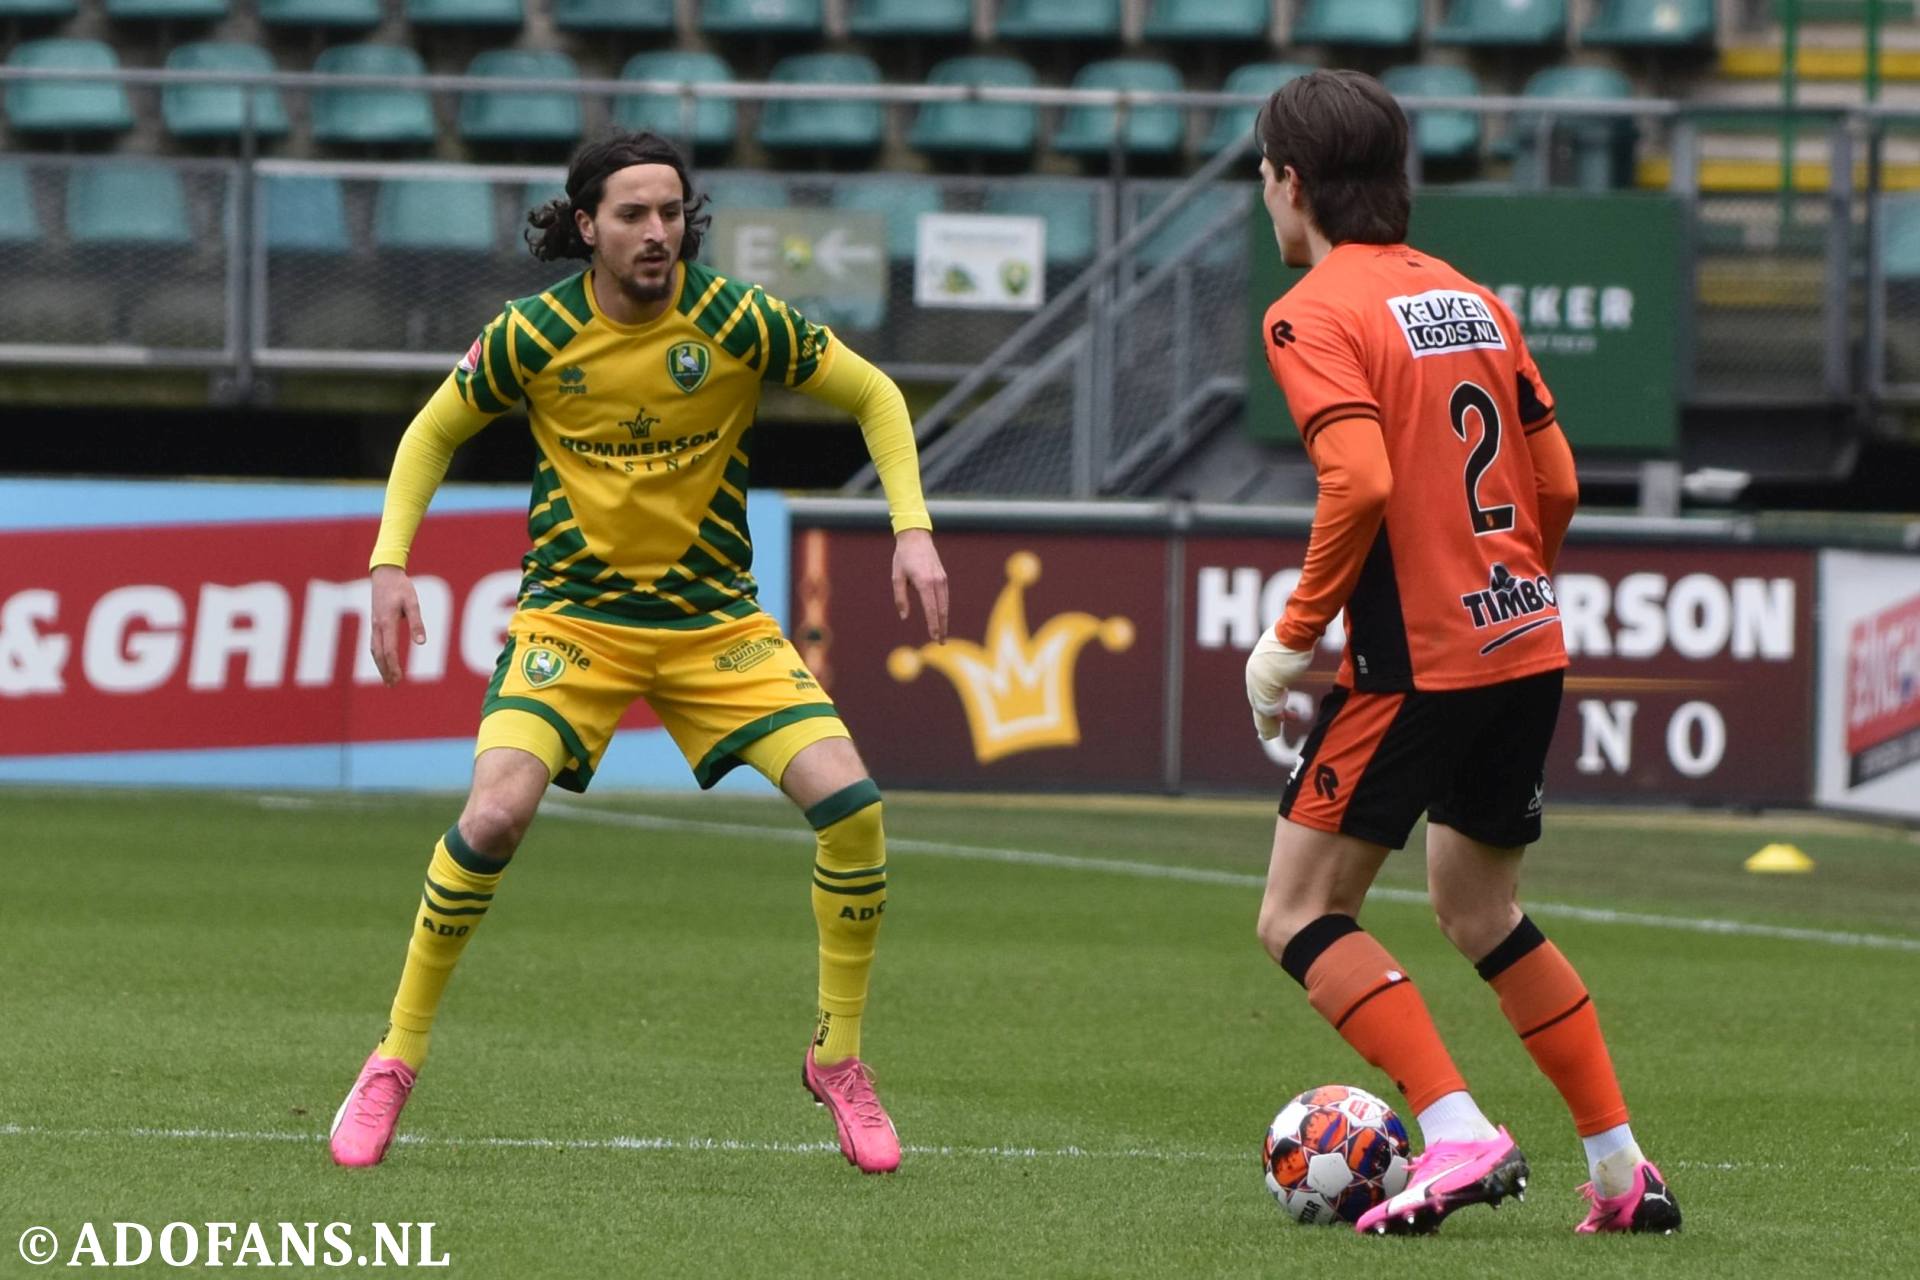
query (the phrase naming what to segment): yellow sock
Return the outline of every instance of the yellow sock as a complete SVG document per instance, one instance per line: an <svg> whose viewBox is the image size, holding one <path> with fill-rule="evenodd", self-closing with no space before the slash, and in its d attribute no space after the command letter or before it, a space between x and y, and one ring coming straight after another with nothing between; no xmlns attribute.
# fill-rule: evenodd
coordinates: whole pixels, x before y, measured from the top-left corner
<svg viewBox="0 0 1920 1280"><path fill-rule="evenodd" d="M432 1025L454 965L487 911L507 863L478 854L460 835L456 824L437 844L428 871L399 986L392 1004L388 1028L380 1044L380 1053L402 1059L417 1072L426 1060Z"/></svg>
<svg viewBox="0 0 1920 1280"><path fill-rule="evenodd" d="M811 900L819 932L819 1013L814 1045L815 1063L828 1066L859 1054L861 1022L878 931L886 905L886 876L881 794L871 779L860 780L806 810L806 817L818 834Z"/></svg>

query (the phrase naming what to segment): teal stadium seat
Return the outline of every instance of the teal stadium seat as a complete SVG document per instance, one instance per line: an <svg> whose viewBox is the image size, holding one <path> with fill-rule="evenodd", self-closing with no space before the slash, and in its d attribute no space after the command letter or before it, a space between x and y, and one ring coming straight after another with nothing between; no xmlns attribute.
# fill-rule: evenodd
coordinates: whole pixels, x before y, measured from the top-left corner
<svg viewBox="0 0 1920 1280"><path fill-rule="evenodd" d="M909 132L909 145L924 154L986 154L1031 156L1037 138L1037 110L1028 103L967 101L927 103L921 107ZM1031 88L1037 83L1033 68L1019 59L971 54L946 60L936 65L926 78L929 85L963 85Z"/></svg>
<svg viewBox="0 0 1920 1280"><path fill-rule="evenodd" d="M26 167L18 161L0 160L0 244L11 245L38 244L43 238Z"/></svg>
<svg viewBox="0 0 1920 1280"><path fill-rule="evenodd" d="M438 135L430 100L424 91L415 89L340 88L315 90L312 95L313 135L318 142L334 144L390 144L431 143ZM323 51L313 69L322 74L424 76L424 62L411 48L368 43L337 46Z"/></svg>
<svg viewBox="0 0 1920 1280"><path fill-rule="evenodd" d="M9 126L17 133L120 133L133 127L133 115L125 88L115 82L52 81L8 83L4 94ZM12 67L99 70L115 70L120 64L111 46L96 40L54 38L22 42L8 55L7 64Z"/></svg>
<svg viewBox="0 0 1920 1280"><path fill-rule="evenodd" d="M1049 266L1073 267L1092 258L1098 247L1094 193L1088 187L1035 179L997 184L988 190L983 211L992 214L1038 216L1045 222L1045 260Z"/></svg>
<svg viewBox="0 0 1920 1280"><path fill-rule="evenodd" d="M818 149L845 152L869 152L877 150L882 141L884 124L882 106L874 101L808 99L765 102L759 132L760 145L775 151ZM768 79L775 84L870 85L881 83L879 68L864 55L840 53L790 55L776 63Z"/></svg>
<svg viewBox="0 0 1920 1280"><path fill-rule="evenodd" d="M248 90L236 85L193 84L164 86L161 95L162 118L168 133L177 138L239 138L247 128L248 96L251 92L251 125L256 136L281 137L289 131L288 115L278 89L267 87ZM271 54L260 46L244 43L208 41L179 45L170 52L165 63L167 69L271 74L276 68Z"/></svg>
<svg viewBox="0 0 1920 1280"><path fill-rule="evenodd" d="M229 10L229 0L106 0L105 11L109 18L121 20L189 21L211 21L227 17Z"/></svg>
<svg viewBox="0 0 1920 1280"><path fill-rule="evenodd" d="M554 0L553 21L559 29L569 31L605 31L667 33L675 30L674 0Z"/></svg>
<svg viewBox="0 0 1920 1280"><path fill-rule="evenodd" d="M74 16L78 10L78 0L0 0L0 20L25 19L60 19Z"/></svg>
<svg viewBox="0 0 1920 1280"><path fill-rule="evenodd" d="M722 171L708 171L698 179L699 189L710 198L713 207L722 210L778 210L788 208L793 204L787 184L780 179L757 174Z"/></svg>
<svg viewBox="0 0 1920 1280"><path fill-rule="evenodd" d="M1241 66L1229 74L1222 86L1223 93L1270 95L1288 81L1316 69L1310 65L1282 62L1264 62ZM1250 136L1259 106L1220 108L1215 114L1203 148L1204 154L1211 156L1244 136Z"/></svg>
<svg viewBox="0 0 1920 1280"><path fill-rule="evenodd" d="M1290 34L1290 43L1398 47L1413 44L1419 28L1420 0L1306 0L1304 10L1298 10Z"/></svg>
<svg viewBox="0 0 1920 1280"><path fill-rule="evenodd" d="M1428 39L1437 44L1476 46L1530 46L1564 41L1567 23L1566 0L1451 0L1442 21L1429 31Z"/></svg>
<svg viewBox="0 0 1920 1280"><path fill-rule="evenodd" d="M1579 32L1583 44L1622 47L1675 47L1708 44L1715 38L1714 0L1607 0L1599 13Z"/></svg>
<svg viewBox="0 0 1920 1280"><path fill-rule="evenodd" d="M701 0L699 24L702 31L712 34L749 36L768 35L821 35L824 29L822 0Z"/></svg>
<svg viewBox="0 0 1920 1280"><path fill-rule="evenodd" d="M731 83L735 79L728 64L716 54L657 51L634 55L623 67L619 78L631 81L671 81L701 83ZM617 97L613 105L613 118L620 127L631 130L649 129L671 138L686 138L685 102L678 96L649 94ZM697 153L722 154L731 148L738 134L738 110L734 100L702 97L694 102L691 141Z"/></svg>
<svg viewBox="0 0 1920 1280"><path fill-rule="evenodd" d="M416 26L518 28L524 25L525 15L522 0L406 0L405 13L407 21Z"/></svg>
<svg viewBox="0 0 1920 1280"><path fill-rule="evenodd" d="M1882 197L1880 211L1881 263L1884 274L1891 280L1912 281L1920 278L1920 195L1889 195ZM0 194L0 205L4 205L4 195ZM0 193L5 193L4 185L0 185Z"/></svg>
<svg viewBox="0 0 1920 1280"><path fill-rule="evenodd" d="M1586 116L1557 118L1553 123L1557 137L1566 139L1571 148L1574 182L1581 190L1602 191L1629 184L1632 174L1635 128L1630 118ZM1623 74L1609 67L1574 66L1544 69L1529 78L1521 96L1605 101L1632 97L1632 86ZM1548 186L1552 175L1539 173L1537 139L1543 123L1541 117L1521 113L1514 118L1510 146L1513 152L1515 182L1523 187Z"/></svg>
<svg viewBox="0 0 1920 1280"><path fill-rule="evenodd" d="M462 95L458 124L460 136L468 142L509 143L572 143L579 139L583 130L580 98L575 94L549 87L536 92L470 91ZM553 50L498 49L479 52L466 69L469 76L538 82L551 86L579 79L578 69L569 55Z"/></svg>
<svg viewBox="0 0 1920 1280"><path fill-rule="evenodd" d="M341 181L329 176L299 176L272 174L261 177L258 189L259 215L266 245L270 252L287 251L344 256L351 248Z"/></svg>
<svg viewBox="0 0 1920 1280"><path fill-rule="evenodd" d="M178 171L164 163L148 160L110 160L77 165L69 170L66 193L66 221L69 237L78 246L190 247L193 241L185 193Z"/></svg>
<svg viewBox="0 0 1920 1280"><path fill-rule="evenodd" d="M258 19L267 26L299 26L345 28L369 28L377 26L384 20L383 0L257 0Z"/></svg>
<svg viewBox="0 0 1920 1280"><path fill-rule="evenodd" d="M1002 0L997 27L999 36L1006 39L1062 40L1111 42L1118 41L1122 34L1120 0Z"/></svg>
<svg viewBox="0 0 1920 1280"><path fill-rule="evenodd" d="M412 178L383 180L376 193L373 230L375 243L378 248L425 252L489 253L495 249L495 220L491 184L481 180Z"/></svg>
<svg viewBox="0 0 1920 1280"><path fill-rule="evenodd" d="M1072 86L1077 89L1144 90L1178 92L1184 88L1178 71L1170 64L1144 59L1114 59L1087 64L1076 74ZM1181 109L1168 106L1130 107L1122 145L1130 155L1171 155L1180 149L1184 131ZM1057 151L1070 155L1097 156L1109 152L1116 134L1117 108L1075 106L1067 108L1051 146Z"/></svg>
<svg viewBox="0 0 1920 1280"><path fill-rule="evenodd" d="M1244 239L1240 234L1246 224L1244 218L1237 221L1228 216L1232 211L1247 212L1251 184L1236 184L1238 191L1214 183L1191 197L1158 230L1148 236L1138 251L1141 264L1154 268L1179 256L1220 222L1226 221L1225 231L1213 230L1205 247L1188 257L1187 262L1210 267L1231 266ZM1165 197L1161 192L1151 192L1138 201L1135 217L1136 226L1158 209Z"/></svg>
<svg viewBox="0 0 1920 1280"><path fill-rule="evenodd" d="M971 0L852 0L849 22L850 33L856 38L869 39L920 37L967 37L971 34L973 18Z"/></svg>
<svg viewBox="0 0 1920 1280"><path fill-rule="evenodd" d="M1415 146L1423 160L1444 162L1471 159L1478 154L1483 131L1480 115L1466 110L1434 110L1421 112L1413 121ZM1390 68L1381 75L1382 84L1398 97L1478 97L1482 92L1476 77L1467 68L1439 65L1410 65Z"/></svg>
<svg viewBox="0 0 1920 1280"><path fill-rule="evenodd" d="M913 260L917 250L917 222L920 214L941 212L945 206L938 183L913 177L877 177L835 184L833 195L833 208L884 213L887 217L888 256L896 260Z"/></svg>
<svg viewBox="0 0 1920 1280"><path fill-rule="evenodd" d="M1272 15L1269 0L1155 0L1145 22L1144 35L1147 40L1180 41L1265 41Z"/></svg>

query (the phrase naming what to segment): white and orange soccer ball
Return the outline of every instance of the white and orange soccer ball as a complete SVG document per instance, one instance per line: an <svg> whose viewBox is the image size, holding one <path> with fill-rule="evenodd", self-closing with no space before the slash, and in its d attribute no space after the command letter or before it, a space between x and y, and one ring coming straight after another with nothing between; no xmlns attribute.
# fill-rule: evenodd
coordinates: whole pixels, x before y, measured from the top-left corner
<svg viewBox="0 0 1920 1280"><path fill-rule="evenodd" d="M1263 1141L1265 1184L1280 1206L1299 1223L1324 1225L1353 1224L1365 1211L1405 1188L1408 1177L1409 1140L1403 1122L1382 1099L1355 1086L1327 1085L1306 1091L1290 1101L1274 1118Z"/></svg>

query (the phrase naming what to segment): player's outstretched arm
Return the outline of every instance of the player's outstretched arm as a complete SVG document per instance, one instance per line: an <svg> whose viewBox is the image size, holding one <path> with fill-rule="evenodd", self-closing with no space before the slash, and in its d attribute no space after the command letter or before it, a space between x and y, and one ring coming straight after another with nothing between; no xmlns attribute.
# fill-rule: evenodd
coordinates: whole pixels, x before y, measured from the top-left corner
<svg viewBox="0 0 1920 1280"><path fill-rule="evenodd" d="M948 623L948 586L946 574L934 547L918 470L917 448L903 396L890 378L843 344L835 343L825 368L799 388L802 392L855 416L887 498L896 545L892 568L893 595L899 616L904 622L914 599L919 601L931 641L938 643L946 639Z"/></svg>
<svg viewBox="0 0 1920 1280"><path fill-rule="evenodd" d="M478 412L461 397L454 375L447 380L414 418L399 444L385 494L381 524L370 560L372 599L369 630L371 652L383 682L390 687L402 680L404 644L425 644L426 634L416 593L405 571L411 544L434 493L446 475L455 449L488 423L493 415Z"/></svg>

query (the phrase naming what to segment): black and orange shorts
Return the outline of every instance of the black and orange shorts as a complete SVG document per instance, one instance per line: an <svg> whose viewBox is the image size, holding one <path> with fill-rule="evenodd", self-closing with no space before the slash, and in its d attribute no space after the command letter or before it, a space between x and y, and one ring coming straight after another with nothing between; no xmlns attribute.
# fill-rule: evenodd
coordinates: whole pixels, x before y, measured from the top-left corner
<svg viewBox="0 0 1920 1280"><path fill-rule="evenodd" d="M1448 691L1366 692L1336 686L1325 695L1279 806L1280 815L1304 826L1344 834L1395 849L1402 848L1421 814L1486 844L1507 848L1534 843L1540 836L1545 762L1561 703L1564 671L1556 670L1488 686Z"/></svg>

